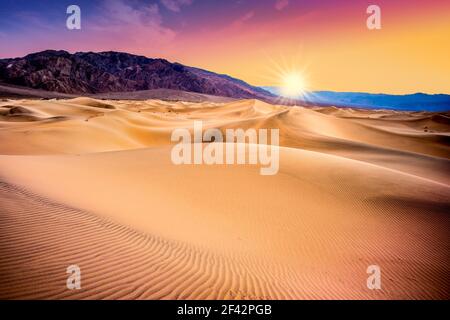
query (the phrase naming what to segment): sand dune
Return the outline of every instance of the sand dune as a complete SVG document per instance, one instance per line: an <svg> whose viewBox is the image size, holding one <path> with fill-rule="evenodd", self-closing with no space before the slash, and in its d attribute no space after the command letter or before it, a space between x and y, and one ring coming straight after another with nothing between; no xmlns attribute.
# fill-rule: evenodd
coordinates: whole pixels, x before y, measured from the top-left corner
<svg viewBox="0 0 450 320"><path fill-rule="evenodd" d="M251 100L222 103L195 103L158 101L114 101L78 98L69 100L8 100L0 103L0 254L0 298L129 299L413 299L449 299L449 225L450 165L448 114L416 113L327 108L282 107ZM173 129L192 126L193 120L203 120L205 128L280 128L280 172L274 176L261 176L257 165L197 165L175 166L170 160L170 135ZM82 269L82 290L66 290L66 266L77 263ZM367 266L376 264L382 268L382 290L367 290Z"/></svg>

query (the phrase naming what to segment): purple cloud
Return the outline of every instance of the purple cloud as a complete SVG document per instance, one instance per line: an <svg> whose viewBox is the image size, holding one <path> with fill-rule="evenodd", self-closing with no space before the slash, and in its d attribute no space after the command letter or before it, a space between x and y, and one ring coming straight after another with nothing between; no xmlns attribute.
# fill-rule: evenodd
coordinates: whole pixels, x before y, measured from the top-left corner
<svg viewBox="0 0 450 320"><path fill-rule="evenodd" d="M167 9L172 11L175 12L180 12L182 6L192 5L193 0L161 0L161 2Z"/></svg>

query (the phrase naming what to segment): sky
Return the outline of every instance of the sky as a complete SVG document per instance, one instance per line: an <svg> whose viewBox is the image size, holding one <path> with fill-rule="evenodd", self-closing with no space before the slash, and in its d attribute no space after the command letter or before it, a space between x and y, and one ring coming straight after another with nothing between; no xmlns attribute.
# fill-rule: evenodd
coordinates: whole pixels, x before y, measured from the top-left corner
<svg viewBox="0 0 450 320"><path fill-rule="evenodd" d="M279 84L281 75L287 73L300 73L308 90L323 90L402 94L419 92L434 93L450 93L450 0L215 0L40 0L0 0L0 58L20 57L33 52L49 49L62 49L70 52L85 51L120 51L160 58L233 76L254 85L267 86ZM68 30L66 26L67 6L77 4L81 10L81 30ZM366 23L368 17L367 6L377 4L381 10L381 30L368 30Z"/></svg>

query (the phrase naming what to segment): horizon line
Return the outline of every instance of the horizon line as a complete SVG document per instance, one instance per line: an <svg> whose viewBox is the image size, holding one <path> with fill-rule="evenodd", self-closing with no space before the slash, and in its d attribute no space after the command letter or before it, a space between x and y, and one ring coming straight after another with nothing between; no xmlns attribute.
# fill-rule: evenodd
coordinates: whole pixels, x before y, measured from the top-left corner
<svg viewBox="0 0 450 320"><path fill-rule="evenodd" d="M46 49L41 51L30 52L20 56L12 57L1 57L0 55L0 60L17 59L24 58L29 55L51 51L57 52L62 51L72 55L79 53L93 53L98 54L111 52L116 53L120 53L142 57L149 59L160 60L164 60L170 63L175 64L180 64L187 67L195 68L214 73L219 75L223 75L227 76L243 81L252 86L264 89L267 88L278 88L282 86L274 85L257 85L253 84L248 81L235 76L228 73L219 72L195 66L190 65L177 61L168 59L160 56L156 57L150 57L146 55L124 51L110 50L95 51L91 50L84 51L80 50L72 51L74 50L58 49ZM316 89L304 91L309 93L318 92L348 93L355 93L377 95L403 96L408 95L415 95L419 94L428 95L449 95L450 97L450 92L446 93L440 92L433 93L422 91L395 93L383 92L367 90L361 91L360 90L356 91L348 90L342 91L330 89Z"/></svg>

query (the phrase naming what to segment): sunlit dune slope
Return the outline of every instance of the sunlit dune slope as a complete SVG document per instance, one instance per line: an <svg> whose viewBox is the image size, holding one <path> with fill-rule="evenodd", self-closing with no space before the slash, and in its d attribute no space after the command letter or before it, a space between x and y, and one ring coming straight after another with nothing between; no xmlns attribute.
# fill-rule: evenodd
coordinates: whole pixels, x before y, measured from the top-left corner
<svg viewBox="0 0 450 320"><path fill-rule="evenodd" d="M324 108L282 107L251 100L223 104L152 101L113 101L79 98L70 100L35 101L29 100L1 102L0 136L0 298L213 299L312 299L349 298L366 299L449 298L449 244L448 240L450 181L447 114L411 113ZM204 120L204 128L280 128L280 169L276 176L261 176L258 165L174 165L170 159L170 136L173 128L192 127L193 120ZM82 290L66 290L66 269L69 264L78 264L83 271ZM380 265L382 272L382 290L369 290L366 285L368 265Z"/></svg>

